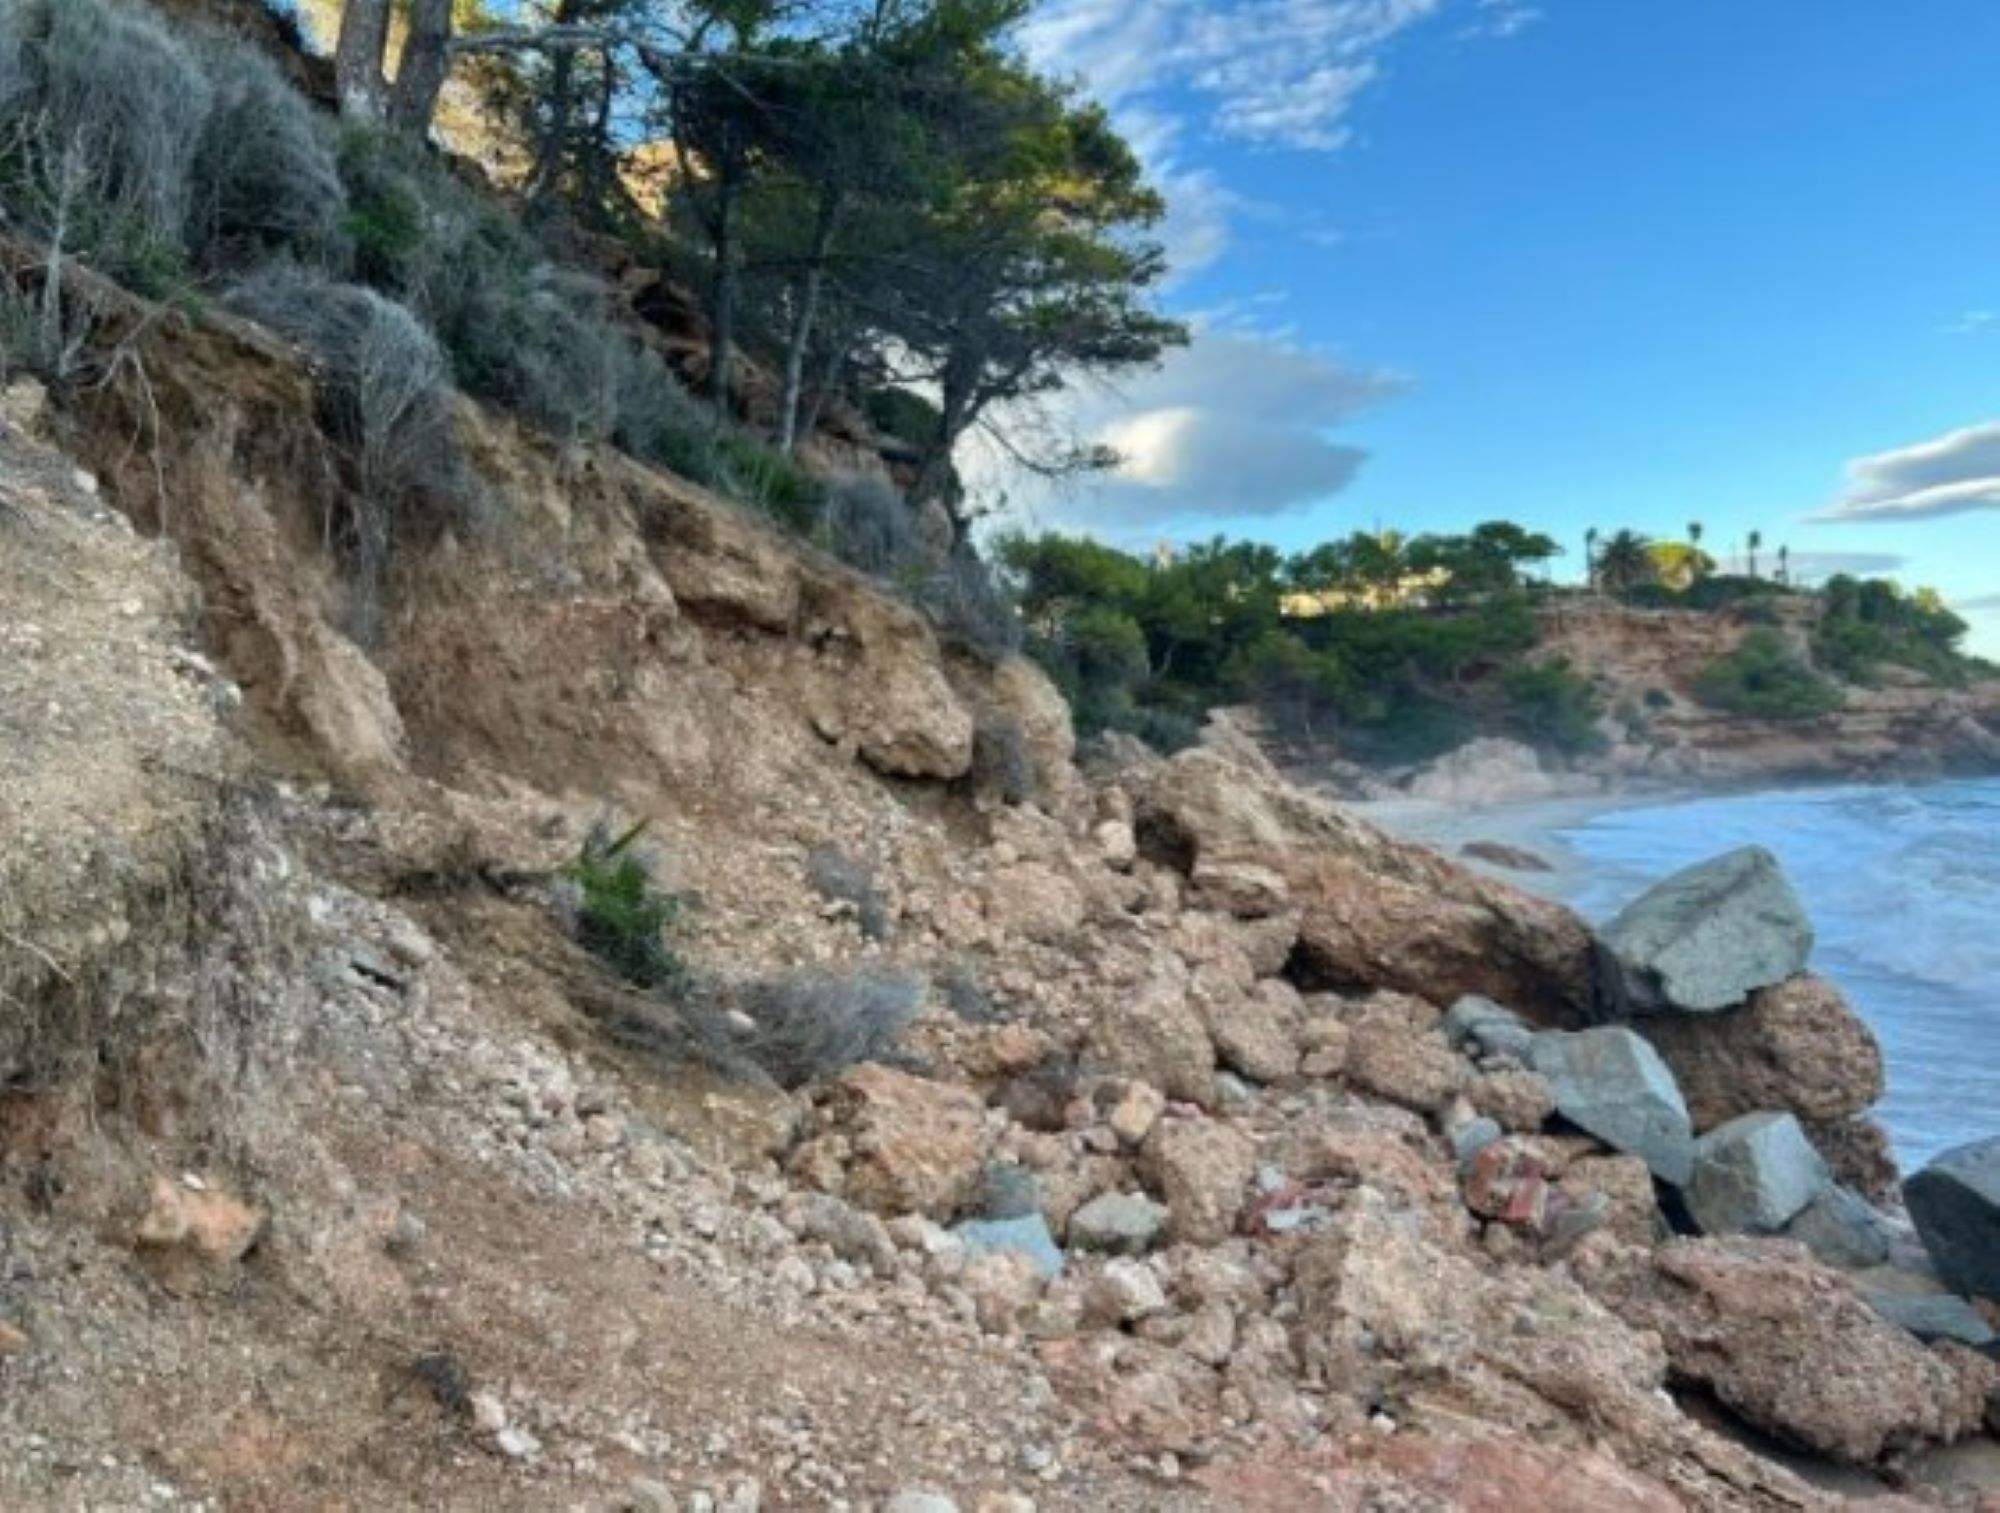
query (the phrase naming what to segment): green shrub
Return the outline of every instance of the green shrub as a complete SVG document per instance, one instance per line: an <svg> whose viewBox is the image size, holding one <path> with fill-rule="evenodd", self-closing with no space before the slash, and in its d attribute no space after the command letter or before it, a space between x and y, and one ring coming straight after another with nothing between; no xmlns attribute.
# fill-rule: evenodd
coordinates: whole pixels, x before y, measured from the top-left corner
<svg viewBox="0 0 2000 1513"><path fill-rule="evenodd" d="M1762 628L1751 631L1737 649L1709 664L1696 678L1693 692L1702 703L1729 713L1774 720L1801 720L1819 717L1841 706L1842 698L1838 688L1796 659L1775 632Z"/></svg>
<svg viewBox="0 0 2000 1513"><path fill-rule="evenodd" d="M186 241L193 263L205 269L245 267L282 255L336 270L346 270L354 256L348 240L349 210L339 168L336 133L265 57L239 43L217 41L203 49L202 59L211 84L212 102L200 133L193 163Z"/></svg>
<svg viewBox="0 0 2000 1513"><path fill-rule="evenodd" d="M1606 742L1597 724L1602 711L1602 700L1589 680L1576 673L1565 659L1523 664L1509 669L1501 680L1512 726L1527 742L1570 756L1601 749ZM1635 708L1625 722L1632 724L1637 712Z"/></svg>
<svg viewBox="0 0 2000 1513"><path fill-rule="evenodd" d="M687 967L668 942L667 933L683 917L685 900L658 887L651 864L635 848L647 826L641 821L615 837L601 824L592 827L567 875L578 891L574 924L579 942L620 977L643 990L675 990L687 982Z"/></svg>
<svg viewBox="0 0 2000 1513"><path fill-rule="evenodd" d="M873 427L883 435L913 448L927 447L937 435L942 418L936 404L911 389L891 385L872 389L863 396L863 409Z"/></svg>
<svg viewBox="0 0 2000 1513"><path fill-rule="evenodd" d="M288 264L271 264L236 286L226 296L230 307L302 346L315 357L321 425L351 464L351 499L326 501L325 534L354 567L363 629L369 629L380 580L397 537L475 523L478 497L455 441L448 367L432 336L408 310L361 286L335 283L320 274Z"/></svg>

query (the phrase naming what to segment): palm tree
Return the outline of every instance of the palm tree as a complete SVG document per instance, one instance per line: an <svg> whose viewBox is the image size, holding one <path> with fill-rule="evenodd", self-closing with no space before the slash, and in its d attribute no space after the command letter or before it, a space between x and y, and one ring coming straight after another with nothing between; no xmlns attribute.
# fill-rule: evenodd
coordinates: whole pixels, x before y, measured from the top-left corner
<svg viewBox="0 0 2000 1513"><path fill-rule="evenodd" d="M1747 535L1747 565L1748 575L1754 579L1758 577L1757 553L1763 544L1762 531L1752 530Z"/></svg>
<svg viewBox="0 0 2000 1513"><path fill-rule="evenodd" d="M1604 545L1599 558L1599 572L1606 587L1614 593L1625 593L1652 579L1654 568L1647 538L1629 529L1620 529Z"/></svg>
<svg viewBox="0 0 2000 1513"><path fill-rule="evenodd" d="M1779 563L1777 576L1779 583L1790 586L1790 571L1789 567L1790 549L1788 544L1781 544L1778 550L1778 557Z"/></svg>
<svg viewBox="0 0 2000 1513"><path fill-rule="evenodd" d="M1597 587L1597 571L1596 548L1599 537L1599 530L1594 526L1587 529L1584 537L1586 549L1585 559L1587 588L1594 593Z"/></svg>
<svg viewBox="0 0 2000 1513"><path fill-rule="evenodd" d="M1690 521L1687 527L1687 532L1690 544L1698 549L1704 533L1704 526L1698 521Z"/></svg>

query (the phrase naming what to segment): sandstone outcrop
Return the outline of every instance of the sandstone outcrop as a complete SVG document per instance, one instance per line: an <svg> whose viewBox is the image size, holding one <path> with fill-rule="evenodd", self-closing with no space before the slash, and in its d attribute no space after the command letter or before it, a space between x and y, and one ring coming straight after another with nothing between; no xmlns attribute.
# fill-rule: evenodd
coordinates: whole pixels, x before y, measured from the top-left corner
<svg viewBox="0 0 2000 1513"><path fill-rule="evenodd" d="M1937 1354L1878 1316L1839 1275L1810 1260L1801 1248L1781 1242L1736 1240L1674 1240L1650 1254L1626 1251L1584 1269L1589 1288L1632 1327L1656 1331L1677 1374L1707 1387L1727 1405L1770 1433L1836 1459L1864 1465L1925 1442L1957 1440L1983 1424L1987 1395L2000 1379L1992 1362L1970 1354Z"/></svg>
<svg viewBox="0 0 2000 1513"><path fill-rule="evenodd" d="M1862 1114L1881 1098L1884 1085L1883 1058L1874 1034L1833 985L1820 977L1803 975L1753 993L1742 1007L1702 1016L1667 1014L1645 1016L1635 1024L1674 1072L1696 1129L1701 1132L1744 1114L1760 1110L1788 1110L1807 1122L1830 1123Z"/></svg>
<svg viewBox="0 0 2000 1513"><path fill-rule="evenodd" d="M1210 747L1196 747L1161 765L1135 792L1142 848L1187 876L1196 898L1215 893L1234 914L1256 916L1298 910L1293 973L1300 984L1338 988L1395 988L1444 1005L1467 993L1484 994L1551 1023L1586 1016L1596 996L1589 933L1570 912L1458 866L1421 847L1395 840L1358 817L1288 786L1272 769Z"/></svg>

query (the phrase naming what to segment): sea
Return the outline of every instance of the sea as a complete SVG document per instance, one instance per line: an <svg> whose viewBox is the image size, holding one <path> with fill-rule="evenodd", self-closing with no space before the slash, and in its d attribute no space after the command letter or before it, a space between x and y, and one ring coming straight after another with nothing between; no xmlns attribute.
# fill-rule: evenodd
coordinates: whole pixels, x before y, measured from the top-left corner
<svg viewBox="0 0 2000 1513"><path fill-rule="evenodd" d="M1558 836L1581 862L1568 901L1599 923L1670 871L1741 845L1760 844L1777 854L1816 927L1813 968L1838 984L1875 1030L1884 1050L1888 1091L1877 1111L1907 1172L1949 1147L2000 1133L2000 778L1900 786L1843 786L1711 797L1599 813Z"/></svg>

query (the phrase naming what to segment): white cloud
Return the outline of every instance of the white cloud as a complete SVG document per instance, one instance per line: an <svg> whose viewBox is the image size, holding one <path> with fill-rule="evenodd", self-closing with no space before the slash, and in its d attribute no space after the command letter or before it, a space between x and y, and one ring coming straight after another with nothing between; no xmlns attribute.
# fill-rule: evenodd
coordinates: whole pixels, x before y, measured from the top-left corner
<svg viewBox="0 0 2000 1513"><path fill-rule="evenodd" d="M1212 325L1203 327L1190 347L1171 354L1159 369L1115 389L1076 390L1063 397L1058 422L1081 439L1114 447L1125 460L1116 471L1051 491L1023 478L992 450L976 449L960 460L975 488L1010 494L1011 512L1045 523L1069 523L1121 534L1157 530L1198 520L1267 518L1306 507L1344 489L1365 461L1364 451L1336 440L1332 433L1365 406L1402 388L1392 376L1357 371L1272 334Z"/></svg>
<svg viewBox="0 0 2000 1513"><path fill-rule="evenodd" d="M2000 312L1982 309L1967 311L1946 328L1947 335L1984 335L2000 331Z"/></svg>
<svg viewBox="0 0 2000 1513"><path fill-rule="evenodd" d="M1051 0L1023 27L1022 42L1036 65L1079 78L1092 94L1115 107L1177 91L1191 91L1204 101L1210 127L1221 135L1256 144L1319 150L1337 149L1352 137L1346 118L1356 98L1381 76L1381 51L1406 30L1443 12L1450 0ZM1489 29L1512 24L1496 18L1533 9L1510 3L1478 8Z"/></svg>
<svg viewBox="0 0 2000 1513"><path fill-rule="evenodd" d="M1545 13L1536 5L1520 0L1478 0L1478 13L1473 21L1461 31L1461 36L1504 39L1516 36L1544 19Z"/></svg>
<svg viewBox="0 0 2000 1513"><path fill-rule="evenodd" d="M2000 592L1996 592L1950 600L1951 607L1956 611L1978 613L1983 612L2000 611Z"/></svg>
<svg viewBox="0 0 2000 1513"><path fill-rule="evenodd" d="M1848 484L1838 501L1813 518L1823 522L1905 521L2000 508L2000 420L1953 431L1928 441L1855 460L1847 465Z"/></svg>

